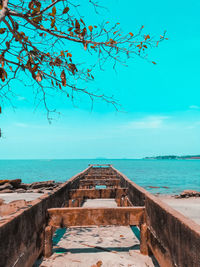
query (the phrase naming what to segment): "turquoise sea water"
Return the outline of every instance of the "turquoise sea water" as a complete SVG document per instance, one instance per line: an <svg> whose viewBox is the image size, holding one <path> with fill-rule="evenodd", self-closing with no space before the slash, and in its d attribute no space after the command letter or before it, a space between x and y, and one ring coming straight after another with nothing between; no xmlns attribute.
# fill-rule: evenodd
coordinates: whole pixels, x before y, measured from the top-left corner
<svg viewBox="0 0 200 267"><path fill-rule="evenodd" d="M107 163L114 164L112 165L123 173L136 183L142 186L147 190L153 193L171 194L171 193L175 194L187 189L200 190L200 160L130 160L126 159L122 160L100 160L88 159L86 160L0 160L0 179L12 179L21 178L24 183L30 183L35 181L52 180L64 182L74 175L88 167L88 164ZM156 186L160 188L149 188L149 186ZM170 188L163 188L164 185Z"/></svg>

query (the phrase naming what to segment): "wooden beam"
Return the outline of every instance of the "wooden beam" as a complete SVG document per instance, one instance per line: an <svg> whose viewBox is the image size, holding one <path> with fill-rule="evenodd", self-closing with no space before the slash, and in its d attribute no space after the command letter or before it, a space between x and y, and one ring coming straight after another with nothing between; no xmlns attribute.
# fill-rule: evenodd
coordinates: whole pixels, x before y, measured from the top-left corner
<svg viewBox="0 0 200 267"><path fill-rule="evenodd" d="M93 174L89 175L85 175L84 177L84 180L88 180L93 179L91 180L96 179L119 179L120 177L118 175L114 174L108 175L110 174Z"/></svg>
<svg viewBox="0 0 200 267"><path fill-rule="evenodd" d="M49 225L58 228L63 228L73 226L95 226L118 225L122 225L126 226L131 225L138 225L142 222L144 213L144 207L119 207L117 208L56 208L48 209L49 219Z"/></svg>
<svg viewBox="0 0 200 267"><path fill-rule="evenodd" d="M147 226L145 222L143 222L140 226L140 250L141 254L146 255L150 254L149 253L149 249L147 243Z"/></svg>
<svg viewBox="0 0 200 267"><path fill-rule="evenodd" d="M52 254L52 242L53 230L51 226L47 226L45 229L44 247L44 251L43 253L45 258L49 258Z"/></svg>
<svg viewBox="0 0 200 267"><path fill-rule="evenodd" d="M104 189L74 189L69 191L69 198L72 199L87 199L104 198L115 198L119 199L123 196L126 196L128 191L127 192L127 188L108 188Z"/></svg>
<svg viewBox="0 0 200 267"><path fill-rule="evenodd" d="M117 201L117 206L120 207L126 207L133 206L133 205L130 201L128 197L129 196L123 196L119 198L115 198L116 203Z"/></svg>
<svg viewBox="0 0 200 267"><path fill-rule="evenodd" d="M89 166L96 167L94 166L98 167L102 167L100 166L107 167L111 167L113 165L111 164L89 164Z"/></svg>
<svg viewBox="0 0 200 267"><path fill-rule="evenodd" d="M80 180L80 182L79 183L81 188L85 188L91 186L102 185L111 186L118 187L120 184L120 180L118 179L95 179L93 180Z"/></svg>

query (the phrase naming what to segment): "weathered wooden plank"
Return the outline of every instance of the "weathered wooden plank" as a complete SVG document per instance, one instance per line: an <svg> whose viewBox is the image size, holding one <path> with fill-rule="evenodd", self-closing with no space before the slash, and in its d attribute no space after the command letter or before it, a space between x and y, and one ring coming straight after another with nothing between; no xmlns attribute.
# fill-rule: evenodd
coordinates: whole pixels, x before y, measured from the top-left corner
<svg viewBox="0 0 200 267"><path fill-rule="evenodd" d="M112 186L116 186L116 187L120 185L120 180L118 179L107 179L109 180L103 179L95 179L93 180L80 180L80 187L84 188L82 187L92 186L101 185Z"/></svg>
<svg viewBox="0 0 200 267"><path fill-rule="evenodd" d="M115 198L119 199L123 196L126 196L127 194L127 188L107 188L105 189L74 189L69 191L69 198L72 199L87 199L104 198Z"/></svg>
<svg viewBox="0 0 200 267"><path fill-rule="evenodd" d="M127 194L126 196L123 196L119 198L115 198L116 203L117 201L117 206L120 207L126 207L133 206L129 199L128 198Z"/></svg>
<svg viewBox="0 0 200 267"><path fill-rule="evenodd" d="M121 178L117 175L115 174L91 174L89 175L85 175L83 179L85 180L96 179L118 179Z"/></svg>
<svg viewBox="0 0 200 267"><path fill-rule="evenodd" d="M144 213L144 207L119 207L117 208L60 208L56 208L48 209L49 219L49 225L58 228L74 226L90 226L94 225L98 226L103 225L103 226L110 225L120 225L124 226L133 225L139 225L142 221Z"/></svg>

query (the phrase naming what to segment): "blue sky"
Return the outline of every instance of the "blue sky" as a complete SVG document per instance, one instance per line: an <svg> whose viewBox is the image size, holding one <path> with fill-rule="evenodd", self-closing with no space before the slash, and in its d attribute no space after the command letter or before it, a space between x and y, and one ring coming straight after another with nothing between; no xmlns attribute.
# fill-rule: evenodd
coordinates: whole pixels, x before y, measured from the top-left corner
<svg viewBox="0 0 200 267"><path fill-rule="evenodd" d="M86 7L81 7L89 23L95 24L102 20L108 20L112 23L119 22L124 32L136 32L140 26L144 25L144 33L149 33L156 36L162 34L165 29L169 40L161 44L149 53L149 58L158 63L154 65L136 58L127 62L129 67L117 66L117 72L113 71L112 67L107 65L104 72L96 72L94 81L91 86L101 89L106 94L115 95L122 105L121 112L116 112L112 107L100 102L95 102L92 113L88 99L82 96L76 101L76 108L68 99L65 103L62 98L49 100L58 105L61 115L55 118L50 126L47 121L45 111L40 106L35 112L32 101L31 88L27 89L17 82L15 87L21 94L14 103L17 107L15 111L8 104L3 107L3 112L0 119L0 124L4 137L0 139L0 159L23 158L94 158L98 157L115 158L140 158L146 156L170 154L200 154L200 85L199 81L200 71L200 52L198 48L200 43L200 22L199 18L200 2L196 1L147 1L116 0L108 1L103 0L101 4L108 7L108 11L102 11L100 17L92 14ZM84 58L84 53L81 49L76 55Z"/></svg>

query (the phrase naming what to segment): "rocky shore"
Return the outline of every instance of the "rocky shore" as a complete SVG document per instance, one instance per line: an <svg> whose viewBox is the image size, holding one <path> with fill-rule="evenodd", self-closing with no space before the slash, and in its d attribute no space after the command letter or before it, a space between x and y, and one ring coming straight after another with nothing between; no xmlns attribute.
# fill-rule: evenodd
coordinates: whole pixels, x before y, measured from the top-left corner
<svg viewBox="0 0 200 267"><path fill-rule="evenodd" d="M46 193L46 191L48 191L52 190L60 185L60 183L53 181L54 180L48 181L36 182L29 184L22 183L21 179L17 179L13 180L0 180L0 194L3 193L42 193Z"/></svg>
<svg viewBox="0 0 200 267"><path fill-rule="evenodd" d="M45 194L49 193L56 188L61 184L54 181L53 180L49 181L36 182L29 184L22 183L21 179L17 179L13 180L0 180L0 224L5 220L6 220L15 213L21 209L25 209L31 206L33 201L42 195Z"/></svg>
<svg viewBox="0 0 200 267"><path fill-rule="evenodd" d="M200 192L193 190L184 190L183 192L178 195L173 196L176 198L185 198L196 197L200 197Z"/></svg>

